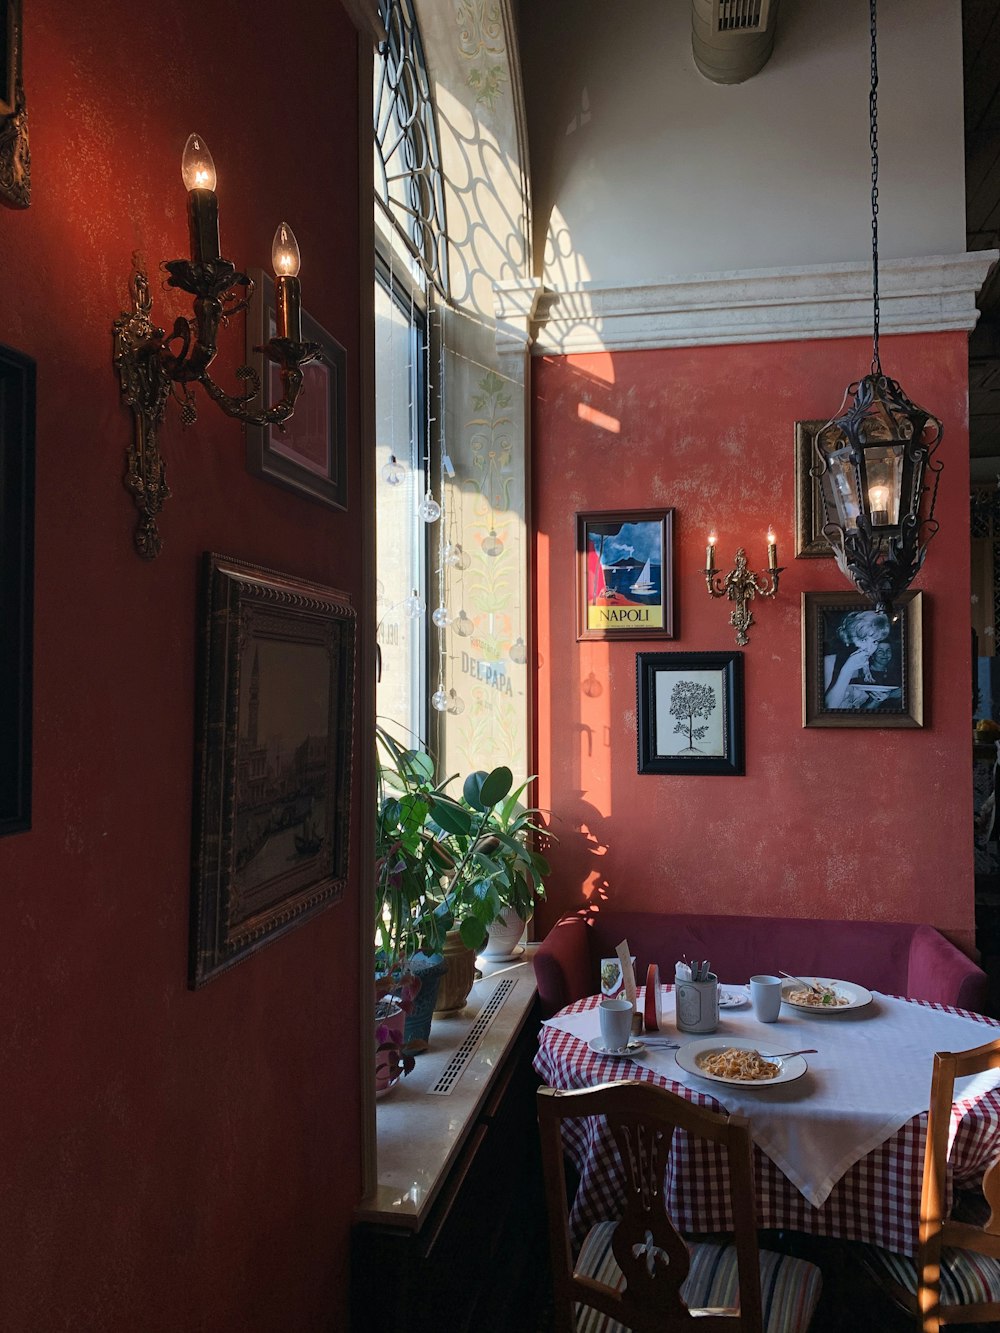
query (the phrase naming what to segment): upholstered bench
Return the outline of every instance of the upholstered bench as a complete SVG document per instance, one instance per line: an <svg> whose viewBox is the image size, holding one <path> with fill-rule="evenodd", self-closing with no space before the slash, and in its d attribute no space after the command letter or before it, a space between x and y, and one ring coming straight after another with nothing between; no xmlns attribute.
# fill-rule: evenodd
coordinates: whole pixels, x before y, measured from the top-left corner
<svg viewBox="0 0 1000 1333"><path fill-rule="evenodd" d="M600 959L614 956L617 944L625 938L636 961L637 980L643 983L649 963L658 963L663 982L672 981L674 961L707 959L722 982L744 983L752 973L777 973L779 969L805 977L818 975L853 981L872 989L984 1012L987 1001L987 978L983 971L935 928L924 924L615 911L603 909L588 920L576 915L560 919L541 943L533 961L543 1017L549 1016L567 1004L600 990Z"/></svg>

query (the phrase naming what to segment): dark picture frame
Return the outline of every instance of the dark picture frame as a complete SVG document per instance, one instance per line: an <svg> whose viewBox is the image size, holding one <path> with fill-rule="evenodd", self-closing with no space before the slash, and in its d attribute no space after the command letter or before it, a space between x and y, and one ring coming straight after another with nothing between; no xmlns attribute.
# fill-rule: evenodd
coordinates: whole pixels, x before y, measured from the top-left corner
<svg viewBox="0 0 1000 1333"><path fill-rule="evenodd" d="M21 0L0 0L0 203L15 209L24 209L30 206L30 157L27 116L23 83L23 21Z"/></svg>
<svg viewBox="0 0 1000 1333"><path fill-rule="evenodd" d="M576 558L577 566L577 640L598 639L674 638L675 632L675 611L673 557L673 508L586 512L577 514Z"/></svg>
<svg viewBox="0 0 1000 1333"><path fill-rule="evenodd" d="M278 427L247 426L246 466L251 473L335 509L348 509L346 414L346 350L314 318L302 310L302 339L320 344L321 354L302 368L303 381L292 417L286 422L284 432ZM246 362L257 372L261 386L258 402L266 408L281 400L279 369L258 351L276 333L274 280L260 269L252 274L254 288L247 320Z"/></svg>
<svg viewBox="0 0 1000 1333"><path fill-rule="evenodd" d="M916 728L923 727L922 592L909 591L899 595L894 605L894 619L879 615L868 600L856 594L802 593L803 727Z"/></svg>
<svg viewBox="0 0 1000 1333"><path fill-rule="evenodd" d="M0 346L0 836L25 831L31 828L33 596L35 476L35 413L36 367L33 359L11 348Z"/></svg>
<svg viewBox="0 0 1000 1333"><path fill-rule="evenodd" d="M637 737L639 774L674 774L740 776L745 772L744 733L744 688L743 653L737 652L637 653Z"/></svg>
<svg viewBox="0 0 1000 1333"><path fill-rule="evenodd" d="M815 461L815 437L827 422L823 420L804 420L795 422L795 526L796 542L795 559L833 557L833 549L823 533L824 513L820 481L810 474Z"/></svg>
<svg viewBox="0 0 1000 1333"><path fill-rule="evenodd" d="M189 983L194 989L341 898L347 877L352 770L356 617L346 593L211 552L203 559L199 694L197 719L191 934Z"/></svg>

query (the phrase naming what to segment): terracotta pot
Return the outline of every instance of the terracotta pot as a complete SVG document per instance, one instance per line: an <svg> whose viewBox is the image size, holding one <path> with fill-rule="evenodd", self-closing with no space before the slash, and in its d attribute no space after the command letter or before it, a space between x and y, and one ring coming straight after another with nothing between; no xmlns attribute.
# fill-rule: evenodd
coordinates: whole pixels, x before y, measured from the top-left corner
<svg viewBox="0 0 1000 1333"><path fill-rule="evenodd" d="M434 1007L434 1014L457 1012L466 1006L469 993L476 978L475 967L475 951L463 944L459 930L455 929L447 933L443 953L448 968L439 983L437 997Z"/></svg>

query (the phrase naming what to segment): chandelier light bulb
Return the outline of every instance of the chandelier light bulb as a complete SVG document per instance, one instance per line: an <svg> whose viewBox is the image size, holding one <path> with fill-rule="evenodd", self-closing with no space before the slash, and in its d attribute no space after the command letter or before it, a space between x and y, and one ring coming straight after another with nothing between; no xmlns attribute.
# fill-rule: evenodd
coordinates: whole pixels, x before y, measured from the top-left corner
<svg viewBox="0 0 1000 1333"><path fill-rule="evenodd" d="M415 619L423 615L426 610L426 603L419 595L417 590L413 590L412 594L403 601L403 610L408 617Z"/></svg>
<svg viewBox="0 0 1000 1333"><path fill-rule="evenodd" d="M200 135L193 133L188 136L183 152L181 168L184 185L187 190L202 189L212 191L216 190L217 174L212 155Z"/></svg>
<svg viewBox="0 0 1000 1333"><path fill-rule="evenodd" d="M402 484L406 476L406 468L397 458L394 454L390 454L389 461L381 468L381 476L385 483L394 487Z"/></svg>
<svg viewBox="0 0 1000 1333"><path fill-rule="evenodd" d="M491 529L487 538L483 541L482 545L483 553L489 557L494 558L500 555L504 549L504 543L498 536L495 529Z"/></svg>
<svg viewBox="0 0 1000 1333"><path fill-rule="evenodd" d="M441 507L434 498L432 493L429 489L424 498L420 503L418 507L418 515L424 522L429 524L439 520L441 513Z"/></svg>
<svg viewBox="0 0 1000 1333"><path fill-rule="evenodd" d="M510 660L517 664L526 664L528 657L528 649L522 636L519 636L511 647L509 654Z"/></svg>
<svg viewBox="0 0 1000 1333"><path fill-rule="evenodd" d="M272 244L272 263L276 276L294 277L298 275L300 266L300 251L295 235L286 222L281 221L276 229Z"/></svg>
<svg viewBox="0 0 1000 1333"><path fill-rule="evenodd" d="M463 637L468 637L472 635L474 631L474 623L463 608L453 623L453 627L456 633Z"/></svg>
<svg viewBox="0 0 1000 1333"><path fill-rule="evenodd" d="M452 617L446 605L442 603L434 611L432 615L432 620L435 626L441 629L447 628L452 623Z"/></svg>
<svg viewBox="0 0 1000 1333"><path fill-rule="evenodd" d="M443 682L438 688L431 697L431 703L433 708L439 712L444 712L448 710L449 706L449 698L444 688Z"/></svg>

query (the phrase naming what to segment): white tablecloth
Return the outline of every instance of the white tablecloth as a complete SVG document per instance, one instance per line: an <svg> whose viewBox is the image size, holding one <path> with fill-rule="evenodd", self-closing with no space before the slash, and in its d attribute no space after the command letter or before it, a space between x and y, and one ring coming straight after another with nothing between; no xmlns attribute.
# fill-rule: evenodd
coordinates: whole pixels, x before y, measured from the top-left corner
<svg viewBox="0 0 1000 1333"><path fill-rule="evenodd" d="M928 1106L933 1053L971 1049L989 1040L990 1032L971 1019L875 993L873 1002L863 1009L816 1017L783 1005L777 1023L759 1024L750 1008L723 1011L716 1038L747 1037L765 1053L815 1047L818 1053L805 1056L809 1068L801 1079L774 1087L728 1085L689 1074L677 1064L674 1051L648 1047L630 1058L664 1077L709 1094L729 1110L748 1117L752 1139L814 1206L820 1207L844 1172ZM598 1012L594 1008L549 1019L546 1024L586 1041L599 1036ZM1000 1083L1000 1070L957 1083L955 1101L968 1105ZM697 1039L676 1029L672 991L664 992L662 1035L681 1042Z"/></svg>

